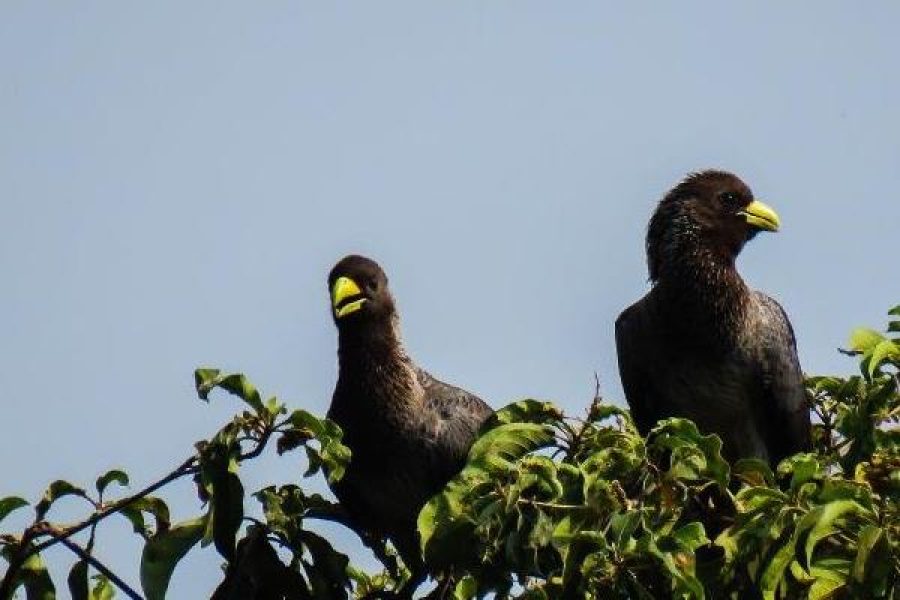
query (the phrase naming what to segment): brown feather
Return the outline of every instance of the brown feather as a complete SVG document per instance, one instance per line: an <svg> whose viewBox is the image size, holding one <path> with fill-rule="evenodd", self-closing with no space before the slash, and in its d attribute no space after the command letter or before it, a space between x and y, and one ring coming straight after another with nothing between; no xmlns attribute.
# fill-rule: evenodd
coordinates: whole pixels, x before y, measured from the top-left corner
<svg viewBox="0 0 900 600"><path fill-rule="evenodd" d="M383 272L375 262L363 257L352 256L339 261L329 277L329 290L337 277L346 276L357 282L368 298L359 313L335 320L338 327L339 374L328 416L343 428L345 443L352 451L351 462L344 476L332 489L358 528L368 535L390 538L416 579L424 575L416 528L417 515L428 499L439 491L460 469L481 425L492 412L489 406L472 394L438 380L416 365L406 352L401 341L398 315Z"/></svg>

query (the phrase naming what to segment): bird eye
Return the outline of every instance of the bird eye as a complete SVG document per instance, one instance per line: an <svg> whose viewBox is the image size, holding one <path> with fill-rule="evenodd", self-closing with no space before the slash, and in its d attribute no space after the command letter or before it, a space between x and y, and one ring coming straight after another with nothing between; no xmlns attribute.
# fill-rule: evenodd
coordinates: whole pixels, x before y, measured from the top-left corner
<svg viewBox="0 0 900 600"><path fill-rule="evenodd" d="M724 192L719 195L719 200L724 204L733 205L738 203L738 199L737 195L731 192Z"/></svg>

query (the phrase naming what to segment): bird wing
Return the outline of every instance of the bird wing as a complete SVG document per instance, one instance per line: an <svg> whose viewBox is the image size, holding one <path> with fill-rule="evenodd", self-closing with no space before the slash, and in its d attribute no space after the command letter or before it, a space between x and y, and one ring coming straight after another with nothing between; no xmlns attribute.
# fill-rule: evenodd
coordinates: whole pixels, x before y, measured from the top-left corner
<svg viewBox="0 0 900 600"><path fill-rule="evenodd" d="M647 435L659 419L663 417L657 404L658 396L654 388L652 375L646 368L653 352L652 329L644 298L622 312L617 319L615 325L615 336L620 377L633 420L642 435Z"/></svg>
<svg viewBox="0 0 900 600"><path fill-rule="evenodd" d="M493 411L486 403L473 394L439 380L421 368L417 368L416 373L419 383L423 389L426 417L423 421L425 437L435 449L429 453L431 470L430 475L435 485L435 491L443 487L449 479L456 475L464 464L468 452L477 435L478 430Z"/></svg>
<svg viewBox="0 0 900 600"><path fill-rule="evenodd" d="M797 353L795 335L787 315L778 302L763 293L755 292L754 297L757 308L757 338L761 346L761 368L764 387L760 426L766 437L771 461L775 464L786 456L809 449L811 444L811 425L802 372Z"/></svg>

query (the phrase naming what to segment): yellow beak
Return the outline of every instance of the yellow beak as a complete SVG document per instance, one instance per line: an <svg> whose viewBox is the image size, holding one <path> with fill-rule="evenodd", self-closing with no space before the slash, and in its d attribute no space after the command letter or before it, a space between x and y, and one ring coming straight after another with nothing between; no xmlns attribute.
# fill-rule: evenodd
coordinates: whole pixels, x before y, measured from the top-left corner
<svg viewBox="0 0 900 600"><path fill-rule="evenodd" d="M341 318L360 309L366 301L366 297L361 297L345 304L344 301L355 296L361 296L362 292L358 285L350 278L342 276L336 280L331 290L332 302L334 313L337 318Z"/></svg>
<svg viewBox="0 0 900 600"><path fill-rule="evenodd" d="M780 224L780 219L776 212L769 206L759 201L755 200L738 213L738 214L744 217L749 224L760 229L773 232L778 231Z"/></svg>

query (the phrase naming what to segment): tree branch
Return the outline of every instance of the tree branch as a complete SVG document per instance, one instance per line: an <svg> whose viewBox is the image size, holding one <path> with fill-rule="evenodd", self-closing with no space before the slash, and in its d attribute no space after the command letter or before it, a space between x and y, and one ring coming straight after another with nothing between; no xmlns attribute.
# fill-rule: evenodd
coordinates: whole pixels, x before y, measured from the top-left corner
<svg viewBox="0 0 900 600"><path fill-rule="evenodd" d="M137 493L113 503L107 507L96 512L86 520L60 529L52 529L45 521L35 522L26 529L15 553L9 562L9 566L0 583L0 600L11 597L15 580L24 562L30 557L58 543L65 543L70 537L83 530L93 526L138 500L179 478L196 472L197 456L192 456L163 478ZM47 534L51 538L39 544L31 545L33 539Z"/></svg>
<svg viewBox="0 0 900 600"><path fill-rule="evenodd" d="M76 554L88 556L80 547L68 541L70 537L88 528L95 528L97 524L111 515L117 513L134 502L149 495L168 484L184 476L195 474L198 470L197 463L200 457L193 455L163 478L132 495L115 502L96 512L84 521L58 529L43 521L33 523L24 533L18 548L10 561L9 566L0 583L0 600L11 596L13 583L22 565L29 557L61 542ZM260 437L255 448L239 457L241 461L258 457L266 446L273 432L272 428L267 428ZM128 595L130 588L105 567L94 565L97 570L108 577ZM51 538L36 545L30 545L33 539L46 535Z"/></svg>
<svg viewBox="0 0 900 600"><path fill-rule="evenodd" d="M57 537L58 532L51 527L47 527L46 532L86 562L92 566L99 572L105 576L127 596L133 600L143 600L143 597L135 591L120 578L101 562L79 546L67 538Z"/></svg>
<svg viewBox="0 0 900 600"><path fill-rule="evenodd" d="M28 552L25 558L41 551L103 520L109 516L118 512L132 503L151 494L158 489L186 475L194 474L197 470L194 464L197 460L197 456L192 456L163 478L133 495L120 500L112 504L108 507L96 513L84 521L64 528L60 533L60 535L35 546Z"/></svg>
<svg viewBox="0 0 900 600"><path fill-rule="evenodd" d="M21 540L18 544L14 553L10 558L8 568L0 584L0 600L5 600L10 599L15 588L14 583L21 567L30 554L28 551L30 544L36 533L34 523L25 530Z"/></svg>

